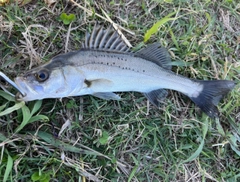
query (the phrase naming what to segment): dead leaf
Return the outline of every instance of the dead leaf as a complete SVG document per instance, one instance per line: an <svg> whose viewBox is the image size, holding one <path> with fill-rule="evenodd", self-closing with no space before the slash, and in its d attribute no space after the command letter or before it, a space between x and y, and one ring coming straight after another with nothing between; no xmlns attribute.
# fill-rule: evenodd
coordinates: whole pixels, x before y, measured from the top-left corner
<svg viewBox="0 0 240 182"><path fill-rule="evenodd" d="M235 32L231 26L230 25L230 16L228 15L230 15L228 10L226 13L221 9L220 10L220 11L222 18L224 26L226 27L228 31L233 32Z"/></svg>
<svg viewBox="0 0 240 182"><path fill-rule="evenodd" d="M55 2L56 4L56 0L44 0L45 4L47 4L48 7L54 4Z"/></svg>
<svg viewBox="0 0 240 182"><path fill-rule="evenodd" d="M4 6L5 4L9 3L9 0L0 0L0 6Z"/></svg>

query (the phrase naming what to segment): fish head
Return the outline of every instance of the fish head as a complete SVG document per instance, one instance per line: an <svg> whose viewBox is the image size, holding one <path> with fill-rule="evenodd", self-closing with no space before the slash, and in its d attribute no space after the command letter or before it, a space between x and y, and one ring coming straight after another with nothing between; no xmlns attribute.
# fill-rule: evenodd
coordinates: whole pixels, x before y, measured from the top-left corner
<svg viewBox="0 0 240 182"><path fill-rule="evenodd" d="M81 74L74 73L75 69L68 66L60 67L43 66L36 68L29 71L23 75L15 78L15 82L18 87L20 92L16 94L16 100L21 101L25 101L40 100L46 98L60 98L64 97L71 96L71 92L78 87L80 90L83 83L84 79L81 80ZM79 75L78 77L76 79L76 75ZM78 80L78 83L75 81Z"/></svg>
<svg viewBox="0 0 240 182"><path fill-rule="evenodd" d="M18 87L21 91L21 95L20 92L16 95L16 99L20 101L24 101L39 100L45 98L50 94L48 93L53 93L56 89L57 84L61 78L61 77L57 80L56 79L58 74L58 77L62 75L56 73L56 71L49 71L48 69L40 67L41 68L34 69L29 71L23 75L15 78L15 82ZM56 80L56 81L54 82L50 80Z"/></svg>

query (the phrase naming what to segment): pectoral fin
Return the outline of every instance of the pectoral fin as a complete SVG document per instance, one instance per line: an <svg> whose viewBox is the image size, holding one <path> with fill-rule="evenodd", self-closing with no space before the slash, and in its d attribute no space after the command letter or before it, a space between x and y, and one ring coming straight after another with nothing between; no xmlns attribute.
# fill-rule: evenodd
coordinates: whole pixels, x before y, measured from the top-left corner
<svg viewBox="0 0 240 182"><path fill-rule="evenodd" d="M122 98L120 96L114 93L110 92L97 92L99 93L94 93L93 96L103 99L108 100L119 100Z"/></svg>
<svg viewBox="0 0 240 182"><path fill-rule="evenodd" d="M166 98L168 94L168 91L164 89L157 89L159 90L154 90L150 92L146 93L144 93L144 96L154 105L158 107L160 103L159 101L160 101Z"/></svg>
<svg viewBox="0 0 240 182"><path fill-rule="evenodd" d="M85 83L87 87L91 88L93 90L97 90L105 88L109 88L113 86L113 82L110 80L105 79L101 79L89 80L85 79L84 83Z"/></svg>

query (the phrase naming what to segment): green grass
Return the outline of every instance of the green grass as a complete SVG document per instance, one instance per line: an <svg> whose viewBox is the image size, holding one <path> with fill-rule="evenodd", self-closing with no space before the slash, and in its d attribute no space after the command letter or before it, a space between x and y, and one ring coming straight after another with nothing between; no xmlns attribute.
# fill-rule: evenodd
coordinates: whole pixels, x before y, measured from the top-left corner
<svg viewBox="0 0 240 182"><path fill-rule="evenodd" d="M156 33L152 34L146 44L153 42L159 42L168 49L172 57L174 72L195 79L225 79L234 80L238 83L234 90L219 103L220 117L214 120L209 118L198 109L189 99L179 93L171 91L160 108L148 107L146 99L140 93L120 93L122 101L105 101L91 96L57 99L48 99L41 101L34 101L24 104L18 103L4 92L0 90L0 181L38 181L42 182L55 181L155 181L240 181L240 91L239 87L240 75L240 10L238 1L231 0L213 1L165 1L161 0L149 1L111 1L107 3L103 1L91 1L87 0L85 5L81 0L80 5L96 13L88 16L81 8L62 1L48 7L41 1L34 1L21 7L14 3L8 4L0 9L0 71L13 78L20 74L51 59L54 55L79 49L86 30L91 30L96 20L107 26L107 22L96 14L104 16L103 9L114 22L128 30L134 32L134 36L122 30L124 34L136 50L142 47L145 33L157 22L171 13L176 12L172 17L177 18L163 24ZM60 18L61 13L74 14L77 19L70 25L65 25ZM62 133L58 135L64 123L71 121ZM67 49L64 47L68 39ZM70 35L67 31L71 28Z"/></svg>

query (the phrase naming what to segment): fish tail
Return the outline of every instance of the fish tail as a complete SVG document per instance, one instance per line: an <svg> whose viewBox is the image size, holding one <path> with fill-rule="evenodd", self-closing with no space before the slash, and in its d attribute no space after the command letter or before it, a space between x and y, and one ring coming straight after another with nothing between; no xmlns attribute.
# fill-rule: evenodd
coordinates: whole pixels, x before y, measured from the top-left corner
<svg viewBox="0 0 240 182"><path fill-rule="evenodd" d="M190 97L191 100L204 112L210 117L212 118L216 118L219 116L219 112L217 106L217 105L221 98L234 88L234 86L237 84L233 81L223 80L205 81L199 80L197 80L195 81L203 85L203 88L199 95L196 97Z"/></svg>

